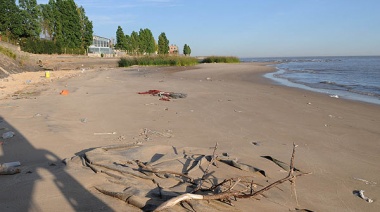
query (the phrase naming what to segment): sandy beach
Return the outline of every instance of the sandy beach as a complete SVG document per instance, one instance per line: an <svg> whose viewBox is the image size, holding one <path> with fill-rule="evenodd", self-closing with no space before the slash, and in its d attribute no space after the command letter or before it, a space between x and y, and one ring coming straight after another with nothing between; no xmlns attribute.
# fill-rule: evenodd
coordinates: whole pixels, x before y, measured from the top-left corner
<svg viewBox="0 0 380 212"><path fill-rule="evenodd" d="M0 138L0 163L20 161L21 173L13 175L0 175L0 211L137 211L141 210L122 201L102 194L93 187L107 181L102 173L95 174L90 168L78 165L67 166L62 161L98 147L141 142L145 145L164 145L178 148L189 147L208 149L212 155L214 145L218 142L217 154L227 153L243 162L264 170L268 177L254 176L260 184L266 185L284 177L287 173L274 163L260 156L269 156L288 163L292 152L293 142L298 145L295 157L295 167L311 174L296 178L296 196L288 182L266 192L264 197L258 199L245 199L234 202L234 207L225 205L225 211L294 211L298 208L314 211L378 211L380 207L380 167L377 163L380 159L380 106L330 97L326 95L278 85L261 76L265 73L274 71L273 67L258 63L243 63L239 64L203 64L192 67L148 67L114 68L52 72L52 79L44 80L44 72L23 73L0 83L0 135L8 131L14 131L14 137L6 139ZM136 94L153 89L187 94L186 98L161 101L158 96ZM212 166L211 170L217 171L227 176L253 174L248 172L229 173L221 167ZM354 194L359 190L364 190L366 195L375 202L369 203ZM59 94L64 89L70 92L65 96Z"/></svg>

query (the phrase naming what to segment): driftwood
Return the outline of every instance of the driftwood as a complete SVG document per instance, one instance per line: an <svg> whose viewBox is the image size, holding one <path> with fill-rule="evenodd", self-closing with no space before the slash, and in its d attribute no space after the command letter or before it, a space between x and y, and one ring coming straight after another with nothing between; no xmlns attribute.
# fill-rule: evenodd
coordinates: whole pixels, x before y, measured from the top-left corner
<svg viewBox="0 0 380 212"><path fill-rule="evenodd" d="M295 150L297 146L293 143L293 150L290 163L288 175L282 179L278 180L267 186L253 193L252 184L251 182L251 186L250 193L245 193L245 191L237 191L233 190L234 186L240 181L240 178L236 179L234 184L225 191L218 194L205 195L193 194L186 193L179 196L171 199L163 203L154 210L156 211L160 211L174 206L180 202L194 199L199 200L227 200L231 198L253 198L263 194L264 192L269 190L276 186L285 182L289 181L293 184L294 180L298 177L309 173L303 173L296 175L294 173L294 164ZM226 180L220 184L225 184Z"/></svg>
<svg viewBox="0 0 380 212"><path fill-rule="evenodd" d="M217 160L227 164L229 165L245 171L255 172L259 172L260 173L264 176L266 176L266 175L265 171L254 167L249 165L240 163L236 160L224 159L218 157Z"/></svg>
<svg viewBox="0 0 380 212"><path fill-rule="evenodd" d="M160 174L165 174L163 175L170 174L180 176L188 179L190 183L193 183L194 181L195 180L191 177L185 174L177 172L166 170L160 170L155 168L151 168L150 164L148 165L146 165L140 161L136 161L136 162L141 168L141 170L140 171L144 173L148 172L152 173L159 174L158 176L160 176Z"/></svg>
<svg viewBox="0 0 380 212"><path fill-rule="evenodd" d="M201 189L203 183L206 179L209 172L209 167L210 169L211 163L212 165L216 157L216 152L218 145L217 141L213 151L213 154L209 163L207 167L204 172L204 173L197 186L192 193L194 193Z"/></svg>

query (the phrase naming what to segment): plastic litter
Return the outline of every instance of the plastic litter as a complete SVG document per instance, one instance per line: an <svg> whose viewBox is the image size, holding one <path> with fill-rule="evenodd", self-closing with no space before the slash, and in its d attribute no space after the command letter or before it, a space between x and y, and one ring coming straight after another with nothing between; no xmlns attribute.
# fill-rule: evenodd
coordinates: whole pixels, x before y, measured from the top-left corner
<svg viewBox="0 0 380 212"><path fill-rule="evenodd" d="M13 162L3 163L2 166L5 167L9 168L10 167L17 167L21 165L22 164L18 161Z"/></svg>
<svg viewBox="0 0 380 212"><path fill-rule="evenodd" d="M16 134L14 132L10 131L8 132L6 132L2 134L2 138L5 139L11 138Z"/></svg>
<svg viewBox="0 0 380 212"><path fill-rule="evenodd" d="M373 200L369 198L364 195L364 190L357 190L353 192L355 193L354 194L365 200L366 202L371 203L373 202Z"/></svg>
<svg viewBox="0 0 380 212"><path fill-rule="evenodd" d="M69 91L67 90L63 90L60 92L60 96L61 95L65 96L69 94Z"/></svg>
<svg viewBox="0 0 380 212"><path fill-rule="evenodd" d="M17 168L14 168L19 166L22 164L18 161L14 162L11 162L0 164L0 175L11 175L16 174L21 172L21 170Z"/></svg>
<svg viewBox="0 0 380 212"><path fill-rule="evenodd" d="M339 98L339 96L337 95L330 95L330 97L335 98Z"/></svg>

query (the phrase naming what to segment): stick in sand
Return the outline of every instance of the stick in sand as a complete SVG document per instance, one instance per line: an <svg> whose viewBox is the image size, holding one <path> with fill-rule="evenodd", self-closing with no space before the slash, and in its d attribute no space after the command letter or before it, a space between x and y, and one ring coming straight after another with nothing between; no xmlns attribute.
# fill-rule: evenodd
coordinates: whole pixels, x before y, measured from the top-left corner
<svg viewBox="0 0 380 212"><path fill-rule="evenodd" d="M117 133L115 132L112 132L108 133L94 133L94 135L114 135Z"/></svg>

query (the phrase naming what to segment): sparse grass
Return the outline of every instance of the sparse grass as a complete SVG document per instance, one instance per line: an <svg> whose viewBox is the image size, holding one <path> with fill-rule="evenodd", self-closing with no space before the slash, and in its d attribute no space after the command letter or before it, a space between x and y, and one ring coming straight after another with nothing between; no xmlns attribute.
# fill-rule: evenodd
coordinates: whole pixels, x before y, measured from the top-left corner
<svg viewBox="0 0 380 212"><path fill-rule="evenodd" d="M16 59L16 54L12 51L7 48L0 46L0 53L1 53L13 59Z"/></svg>
<svg viewBox="0 0 380 212"><path fill-rule="evenodd" d="M236 57L230 56L209 56L211 57L207 57L200 62L202 63L240 63L240 59Z"/></svg>
<svg viewBox="0 0 380 212"><path fill-rule="evenodd" d="M170 56L142 56L144 57L139 57L121 58L119 62L118 61L119 67L127 67L135 65L148 66L192 66L198 64L198 60L196 58L190 57Z"/></svg>

